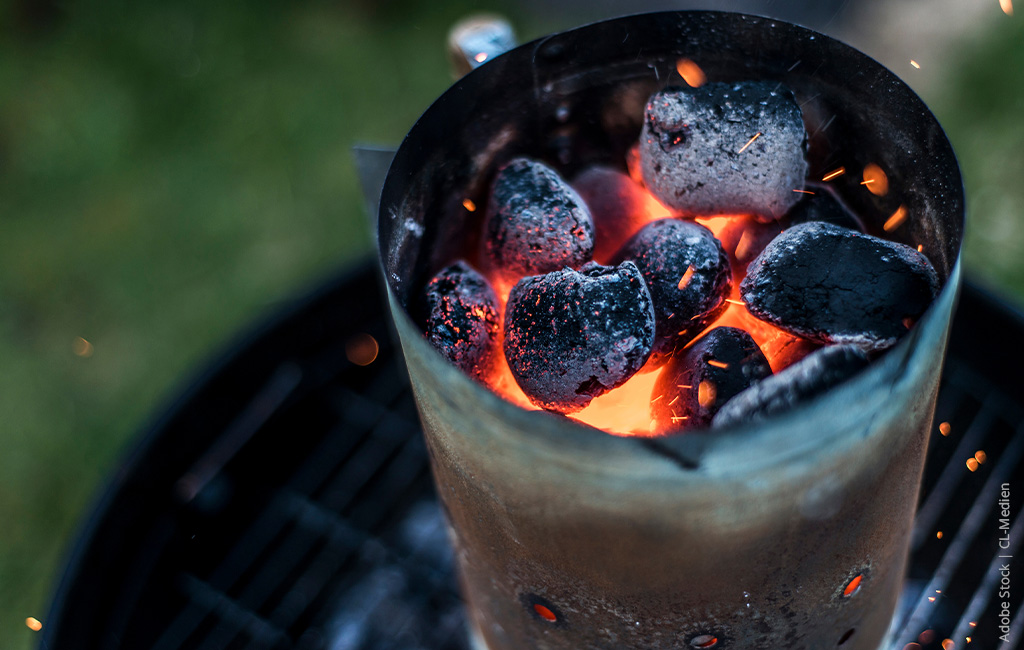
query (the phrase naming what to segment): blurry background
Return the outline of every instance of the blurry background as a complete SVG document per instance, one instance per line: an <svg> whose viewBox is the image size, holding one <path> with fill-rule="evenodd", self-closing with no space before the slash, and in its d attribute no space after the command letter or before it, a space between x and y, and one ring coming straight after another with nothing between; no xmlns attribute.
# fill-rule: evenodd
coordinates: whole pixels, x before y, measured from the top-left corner
<svg viewBox="0 0 1024 650"><path fill-rule="evenodd" d="M971 275L1021 302L1024 285L1024 0L1013 18L1011 0L741 0L698 3L528 0L437 0L428 4L405 0L235 3L23 0L0 2L0 648L27 649L37 642L25 618L46 619L47 599L75 528L134 433L239 330L310 288L331 271L371 252L350 149L357 142L394 144L450 81L444 47L447 27L468 12L491 8L510 15L522 41L596 18L651 8L694 7L745 10L791 19L840 37L887 64L921 93L946 127L962 161L970 207L968 262Z"/></svg>

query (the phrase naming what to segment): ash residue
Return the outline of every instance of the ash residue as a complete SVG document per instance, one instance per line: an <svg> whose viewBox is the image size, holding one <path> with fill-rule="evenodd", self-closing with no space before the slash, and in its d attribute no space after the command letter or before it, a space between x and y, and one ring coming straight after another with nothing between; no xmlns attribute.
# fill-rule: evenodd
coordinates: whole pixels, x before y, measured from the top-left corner
<svg viewBox="0 0 1024 650"><path fill-rule="evenodd" d="M857 346L849 345L828 346L814 352L795 364L767 378L729 400L714 417L713 426L717 428L748 422L760 421L812 398L843 382L868 365L869 359L866 353Z"/></svg>
<svg viewBox="0 0 1024 650"><path fill-rule="evenodd" d="M780 218L799 200L807 172L806 152L807 138L801 111L791 91L773 82L742 82L738 83L708 83L696 89L668 89L654 95L647 104L640 144L640 156L645 184L662 202L686 215L753 214L764 220Z"/></svg>
<svg viewBox="0 0 1024 650"><path fill-rule="evenodd" d="M550 272L566 267L578 267L591 259L594 246L593 222L588 208L580 197L554 170L540 162L518 157L503 167L494 180L485 218L483 252L488 264L510 278Z"/></svg>
<svg viewBox="0 0 1024 650"><path fill-rule="evenodd" d="M929 306L938 291L938 276L925 256L911 247L822 222L811 222L792 227L773 240L748 268L748 274L741 284L741 293L749 311L757 317L790 332L821 343L855 343L868 350L889 348Z"/></svg>
<svg viewBox="0 0 1024 650"><path fill-rule="evenodd" d="M428 341L449 361L478 381L486 379L493 368L500 329L500 320L497 297L486 279L465 262L460 260L442 270L427 283L422 298L425 315L425 334Z"/></svg>
<svg viewBox="0 0 1024 650"><path fill-rule="evenodd" d="M583 408L595 397L625 382L648 360L654 338L654 312L650 295L638 268L631 262L624 262L615 268L588 263L579 272L569 269L523 279L512 290L506 311L504 350L515 380L531 400L542 408L569 413Z"/></svg>
<svg viewBox="0 0 1024 650"><path fill-rule="evenodd" d="M694 222L670 218L651 222L633 236L613 258L616 263L626 260L634 262L642 274L651 294L655 309L656 333L653 354L662 362L704 330L727 306L725 299L732 285L732 276L728 259L721 245L709 229Z"/></svg>
<svg viewBox="0 0 1024 650"><path fill-rule="evenodd" d="M772 371L766 358L749 334L740 329L729 327L716 327L684 352L670 361L659 376L652 395L651 414L659 431L668 432L707 426L723 404L755 383L770 375Z"/></svg>

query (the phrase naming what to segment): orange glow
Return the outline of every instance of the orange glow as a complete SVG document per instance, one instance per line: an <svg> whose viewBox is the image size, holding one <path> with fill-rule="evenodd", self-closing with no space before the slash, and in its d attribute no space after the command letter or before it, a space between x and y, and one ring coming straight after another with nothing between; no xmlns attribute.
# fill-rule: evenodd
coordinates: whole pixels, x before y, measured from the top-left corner
<svg viewBox="0 0 1024 650"><path fill-rule="evenodd" d="M474 202L471 199L467 198L462 201L463 208L470 212L475 212L477 208Z"/></svg>
<svg viewBox="0 0 1024 650"><path fill-rule="evenodd" d="M862 185L865 185L870 192L877 196L885 196L888 192L888 179L886 174L883 169L874 163L870 163L864 168Z"/></svg>
<svg viewBox="0 0 1024 650"><path fill-rule="evenodd" d="M738 243L734 254L736 259L741 262L751 258L751 245L752 247L754 237L750 229L745 229L742 234Z"/></svg>
<svg viewBox="0 0 1024 650"><path fill-rule="evenodd" d="M695 271L694 265L690 264L679 281L677 288L681 290L685 289L688 285Z"/></svg>
<svg viewBox="0 0 1024 650"><path fill-rule="evenodd" d="M37 619L33 617L29 617L25 619L25 623L28 628L36 633L42 629L42 623Z"/></svg>
<svg viewBox="0 0 1024 650"><path fill-rule="evenodd" d="M859 589L861 585L862 579L862 575L858 574L848 583L843 592L843 597L849 597L855 594Z"/></svg>
<svg viewBox="0 0 1024 650"><path fill-rule="evenodd" d="M676 67L677 71L686 83L693 88L697 88L706 83L706 77L703 71L696 63L689 59L683 58L678 61Z"/></svg>
<svg viewBox="0 0 1024 650"><path fill-rule="evenodd" d="M947 436L951 433L951 425L947 422L942 422L939 426L939 430L942 436Z"/></svg>
<svg viewBox="0 0 1024 650"><path fill-rule="evenodd" d="M648 364L621 386L593 399L587 407L568 416L575 420L618 436L657 436L662 434L651 421L649 405L663 396L652 395L659 374L652 364ZM715 327L724 326L740 328L750 334L767 358L774 372L789 366L820 346L781 330L752 316L739 296L739 284L744 276L734 273L734 285L723 314L693 340ZM772 224L760 224L747 215L720 215L712 217L699 217L694 220L706 227L719 239L730 228L733 232L733 240L739 240L737 247L742 252L753 254L759 253L757 237L748 236L744 226L764 229ZM528 410L538 410L517 384L503 354L498 354L495 372L488 382L492 390L510 402ZM504 313L509 292L519 278L507 278L492 269L487 274L498 296L499 313ZM671 216L671 212L647 191L643 190L645 218L651 221ZM707 405L713 404L715 387L709 383L698 387L698 402ZM688 268L678 285L682 290L690 281L693 274ZM686 420L686 416L672 416L671 421L677 424ZM691 391L693 386L679 386Z"/></svg>
<svg viewBox="0 0 1024 650"><path fill-rule="evenodd" d="M747 142L741 149L737 151L737 154L741 154L757 140L762 134L761 132L757 132L755 135L750 138Z"/></svg>
<svg viewBox="0 0 1024 650"><path fill-rule="evenodd" d="M72 344L72 349L75 355L85 358L91 357L93 355L94 351L93 345L87 340L81 337L76 337Z"/></svg>
<svg viewBox="0 0 1024 650"><path fill-rule="evenodd" d="M974 472L978 469L980 465L976 459L972 457L966 461L966 465L970 472Z"/></svg>
<svg viewBox="0 0 1024 650"><path fill-rule="evenodd" d="M972 639L969 635L968 637L965 637L965 639L968 644L971 643Z"/></svg>
<svg viewBox="0 0 1024 650"><path fill-rule="evenodd" d="M698 402L701 407L707 408L714 404L717 397L717 389L714 383L706 380L699 383L698 388Z"/></svg>
<svg viewBox="0 0 1024 650"><path fill-rule="evenodd" d="M1000 0L999 4L1003 12L1008 16L1013 16L1013 9L1012 0Z"/></svg>
<svg viewBox="0 0 1024 650"><path fill-rule="evenodd" d="M902 204L884 224L883 228L886 232L890 232L901 226L908 216L908 212L905 206Z"/></svg>
<svg viewBox="0 0 1024 650"><path fill-rule="evenodd" d="M931 602L933 602L937 599L933 596L931 596L927 599Z"/></svg>
<svg viewBox="0 0 1024 650"><path fill-rule="evenodd" d="M376 359L379 351L379 347L377 341L368 334L362 333L354 336L347 341L345 348L346 356L350 362L360 366L368 366Z"/></svg>
<svg viewBox="0 0 1024 650"><path fill-rule="evenodd" d="M690 646L694 648L709 649L714 647L717 645L718 641L717 637L710 635L701 635L691 639Z"/></svg>
<svg viewBox="0 0 1024 650"><path fill-rule="evenodd" d="M797 193L801 193L811 195L815 195L815 192L801 189L794 189L793 192Z"/></svg>
<svg viewBox="0 0 1024 650"><path fill-rule="evenodd" d="M936 538L941 540L943 537L943 531L937 531L936 536Z"/></svg>
<svg viewBox="0 0 1024 650"><path fill-rule="evenodd" d="M724 369L728 369L729 364L715 360L709 360L708 365L719 368Z"/></svg>
<svg viewBox="0 0 1024 650"><path fill-rule="evenodd" d="M649 363L621 386L596 398L585 408L571 415L573 419L616 435L625 436L643 435L648 436L657 432L652 431L649 406L654 387L660 373L652 372L653 366ZM528 399L520 390L523 399Z"/></svg>
<svg viewBox="0 0 1024 650"><path fill-rule="evenodd" d="M488 54L485 52L480 52L474 56L474 60L479 63L483 63L488 57Z"/></svg>
<svg viewBox="0 0 1024 650"><path fill-rule="evenodd" d="M539 604L534 604L533 608L537 615L543 619L550 622L557 622L557 616L548 608L543 605Z"/></svg>
<svg viewBox="0 0 1024 650"><path fill-rule="evenodd" d="M978 624L974 621L970 621L968 625L971 627L976 627L977 625Z"/></svg>
<svg viewBox="0 0 1024 650"><path fill-rule="evenodd" d="M735 223L739 219L747 219L746 215L720 215L711 217L697 217L695 221L707 228L714 234L716 238L721 239L722 232L729 226Z"/></svg>
<svg viewBox="0 0 1024 650"><path fill-rule="evenodd" d="M951 639L947 638L942 641L941 645L944 650L951 650L955 647L955 643Z"/></svg>
<svg viewBox="0 0 1024 650"><path fill-rule="evenodd" d="M980 450L975 453L974 457L979 464L984 464L987 459L987 455L985 451Z"/></svg>
<svg viewBox="0 0 1024 650"><path fill-rule="evenodd" d="M773 372L778 372L799 360L818 347L817 345L780 329L751 315L741 301L733 299L729 303L724 313L708 329L722 326L733 327L745 330L752 337L768 360ZM734 295L738 295L738 285L742 278L734 278Z"/></svg>
<svg viewBox="0 0 1024 650"><path fill-rule="evenodd" d="M845 167L840 167L826 174L822 179L822 181L826 182L834 179L847 173Z"/></svg>
<svg viewBox="0 0 1024 650"><path fill-rule="evenodd" d="M924 248L923 244L919 244L917 247L917 251L919 252L923 252L923 248Z"/></svg>
<svg viewBox="0 0 1024 650"><path fill-rule="evenodd" d="M919 64L914 60L910 60L910 63L914 68L919 69L921 68L920 64Z"/></svg>

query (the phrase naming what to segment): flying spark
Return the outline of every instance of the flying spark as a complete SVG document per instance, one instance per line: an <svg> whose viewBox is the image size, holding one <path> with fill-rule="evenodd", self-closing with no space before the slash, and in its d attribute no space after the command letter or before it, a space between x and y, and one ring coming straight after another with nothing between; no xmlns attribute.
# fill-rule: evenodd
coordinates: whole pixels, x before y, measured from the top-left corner
<svg viewBox="0 0 1024 650"><path fill-rule="evenodd" d="M826 182L843 175L846 173L845 167L840 167L825 175L821 180Z"/></svg>
<svg viewBox="0 0 1024 650"><path fill-rule="evenodd" d="M737 153L738 154L743 153L749 146L753 144L753 142L759 138L763 133L759 132L752 137L750 139Z"/></svg>

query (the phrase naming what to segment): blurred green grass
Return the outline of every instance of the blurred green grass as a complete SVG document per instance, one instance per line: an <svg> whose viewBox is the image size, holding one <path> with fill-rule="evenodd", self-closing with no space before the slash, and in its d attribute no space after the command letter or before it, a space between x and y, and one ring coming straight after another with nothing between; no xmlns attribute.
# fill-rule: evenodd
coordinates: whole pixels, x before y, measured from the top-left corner
<svg viewBox="0 0 1024 650"><path fill-rule="evenodd" d="M0 7L0 297L0 626L0 648L31 648L37 638L24 626L25 616L45 617L48 597L71 532L129 439L164 399L238 329L346 260L367 252L369 242L350 151L355 142L395 143L448 81L443 39L448 25L479 3L459 0L425 6L402 0L359 4L263 2L247 7L216 3L80 2L61 6L50 23L29 28L17 5ZM1007 20L965 51L960 66L930 102L949 131L963 163L972 214L967 262L985 279L1024 296L1024 160L1020 153L1024 138L1024 37L1019 20ZM76 336L92 343L92 356L75 355Z"/></svg>
<svg viewBox="0 0 1024 650"><path fill-rule="evenodd" d="M965 266L971 277L1004 293L1020 306L1024 297L1024 144L1024 46L1024 23L1021 16L1010 18L1001 16L979 38L963 47L944 84L926 99L947 131L961 164L967 194L968 223L965 253Z"/></svg>

